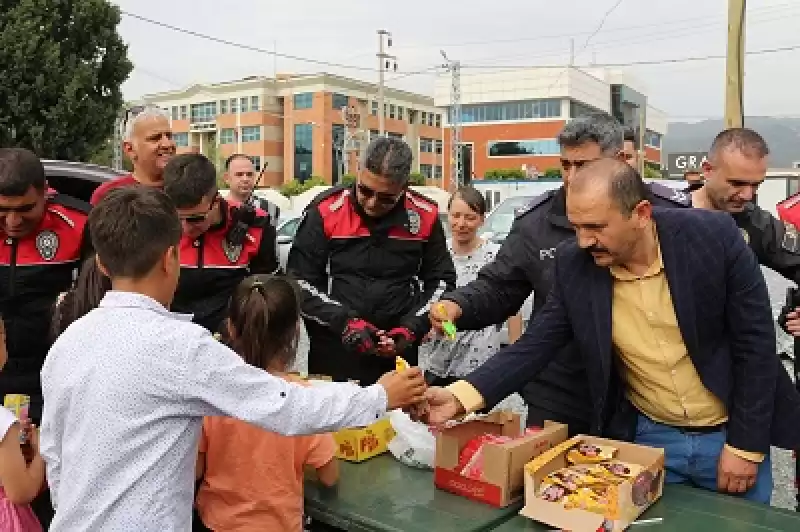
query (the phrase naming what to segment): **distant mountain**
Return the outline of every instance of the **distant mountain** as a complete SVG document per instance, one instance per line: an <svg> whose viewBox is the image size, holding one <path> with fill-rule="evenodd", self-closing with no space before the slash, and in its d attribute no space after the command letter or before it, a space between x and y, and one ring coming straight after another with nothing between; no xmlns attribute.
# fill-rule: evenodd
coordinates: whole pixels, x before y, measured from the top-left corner
<svg viewBox="0 0 800 532"><path fill-rule="evenodd" d="M770 168L786 168L791 167L793 161L800 161L800 118L752 117L745 117L745 126L754 129L764 136L770 148ZM677 122L671 122L662 146L662 153L706 151L715 137L724 127L724 122L720 118L693 123Z"/></svg>

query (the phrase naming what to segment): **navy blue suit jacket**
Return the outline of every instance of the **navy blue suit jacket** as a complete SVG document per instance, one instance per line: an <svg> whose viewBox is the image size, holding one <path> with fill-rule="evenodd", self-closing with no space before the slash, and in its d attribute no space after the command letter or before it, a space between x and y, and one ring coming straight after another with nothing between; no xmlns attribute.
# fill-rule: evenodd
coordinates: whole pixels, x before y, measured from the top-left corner
<svg viewBox="0 0 800 532"><path fill-rule="evenodd" d="M665 209L656 207L653 212L669 287L679 326L690 357L704 385L728 406L728 444L746 451L767 453L771 444L791 449L800 448L800 397L776 354L775 333L768 291L759 264L730 215L698 209ZM487 406L492 406L530 381L562 347L572 340L576 341L586 365L593 402L593 432L624 439L633 439L635 412L624 398L624 385L620 384L612 342L612 278L608 269L597 266L590 255L572 239L557 249L553 286L546 303L517 342L503 349L466 378L482 395Z"/></svg>

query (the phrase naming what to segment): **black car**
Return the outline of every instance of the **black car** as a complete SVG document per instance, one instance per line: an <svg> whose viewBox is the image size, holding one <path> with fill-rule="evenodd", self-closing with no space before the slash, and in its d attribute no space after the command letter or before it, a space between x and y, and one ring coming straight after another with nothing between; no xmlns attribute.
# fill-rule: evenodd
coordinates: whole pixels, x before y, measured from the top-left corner
<svg viewBox="0 0 800 532"><path fill-rule="evenodd" d="M107 180L111 180L126 175L126 172L116 170L103 166L93 164L58 160L46 160L42 160L49 186L60 193L88 202L94 190Z"/></svg>

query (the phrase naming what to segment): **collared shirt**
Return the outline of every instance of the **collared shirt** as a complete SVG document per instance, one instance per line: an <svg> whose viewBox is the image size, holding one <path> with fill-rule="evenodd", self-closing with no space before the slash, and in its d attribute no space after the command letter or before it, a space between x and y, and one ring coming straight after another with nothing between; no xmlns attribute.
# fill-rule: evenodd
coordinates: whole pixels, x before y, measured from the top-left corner
<svg viewBox="0 0 800 532"><path fill-rule="evenodd" d="M629 400L640 412L658 422L677 427L711 427L727 422L728 416L726 405L705 387L687 351L677 320L659 246L657 259L642 276L638 276L623 268L615 266L609 268L613 281L612 326L612 341L621 362ZM468 412L483 408L483 399L474 388L463 380L449 387ZM739 450L726 445L732 452L743 458L756 462L763 461L763 455Z"/></svg>
<svg viewBox="0 0 800 532"><path fill-rule="evenodd" d="M334 431L344 427L367 425L385 413L388 398L380 384L365 388L345 383L310 389L290 384L244 362L238 355L214 339L205 329L190 322L190 316L173 314L151 298L138 294L110 291L97 308L70 326L54 343L41 372L45 406L41 429L41 452L47 464L47 475L56 512L50 531L157 532L190 531L194 493L194 470L203 416L233 416L271 431L291 435Z"/></svg>

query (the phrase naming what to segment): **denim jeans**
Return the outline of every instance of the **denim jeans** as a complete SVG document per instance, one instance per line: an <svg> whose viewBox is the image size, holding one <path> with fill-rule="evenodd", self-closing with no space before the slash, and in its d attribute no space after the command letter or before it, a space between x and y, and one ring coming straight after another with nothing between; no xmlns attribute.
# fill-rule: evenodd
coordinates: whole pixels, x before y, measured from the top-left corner
<svg viewBox="0 0 800 532"><path fill-rule="evenodd" d="M711 433L694 433L682 431L676 428L656 422L643 415L639 415L636 433L635 443L652 447L663 448L665 452L666 483L687 484L715 491L717 490L717 472L718 460L726 440L726 429ZM768 454L759 466L755 485L743 495L745 499L766 504L770 502L773 484L770 456Z"/></svg>

